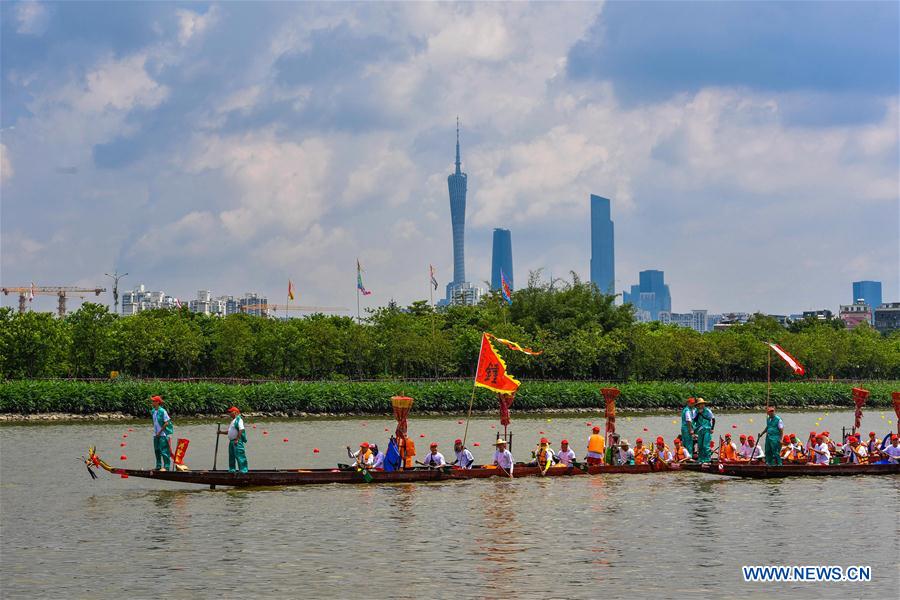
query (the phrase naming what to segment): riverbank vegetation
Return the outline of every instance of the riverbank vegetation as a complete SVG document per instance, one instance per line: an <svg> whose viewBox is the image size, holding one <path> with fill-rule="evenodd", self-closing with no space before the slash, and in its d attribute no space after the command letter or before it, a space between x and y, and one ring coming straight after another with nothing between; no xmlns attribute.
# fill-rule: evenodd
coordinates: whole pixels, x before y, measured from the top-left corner
<svg viewBox="0 0 900 600"><path fill-rule="evenodd" d="M576 279L566 285L556 281L552 288L533 277L528 286L515 292L511 307L492 294L475 307L460 306L434 310L423 300L404 308L393 304L369 311L360 323L349 317L318 315L288 320L234 314L223 319L181 310L149 310L126 318L110 313L104 306L88 303L62 320L48 313L0 311L0 378L106 377L113 371L136 377L228 377L300 380L339 380L471 377L477 360L481 332L488 331L544 352L535 358L507 351L510 371L524 381L531 379L647 381L765 381L768 339L779 343L806 365L808 378L900 379L900 331L886 336L864 325L847 331L840 321L793 323L788 330L771 318L759 314L748 323L704 335L684 327L635 323L629 306L616 306L613 298ZM774 381L796 379L780 361L774 360L772 374Z"/></svg>
<svg viewBox="0 0 900 600"><path fill-rule="evenodd" d="M414 411L434 411L461 414L467 410L473 387L471 381L413 382L313 382L234 384L123 380L103 382L18 380L0 383L0 412L21 414L52 413L86 414L119 412L144 417L149 410L149 396L162 395L168 408L175 416L223 414L228 407L236 405L246 412L298 414L351 413L390 413L390 397L397 394L410 395L415 399ZM622 392L616 404L623 409L679 409L690 395L704 397L716 410L758 407L766 403L766 383L734 383L633 382L614 384ZM524 382L514 402L514 410L567 409L599 408L602 404L601 384L596 382ZM781 383L772 384L771 399L779 407L842 406L852 409L851 384L835 383ZM865 384L871 395L866 406L891 406L891 392L900 389L900 381ZM479 388L475 393L474 410L497 411L497 396Z"/></svg>

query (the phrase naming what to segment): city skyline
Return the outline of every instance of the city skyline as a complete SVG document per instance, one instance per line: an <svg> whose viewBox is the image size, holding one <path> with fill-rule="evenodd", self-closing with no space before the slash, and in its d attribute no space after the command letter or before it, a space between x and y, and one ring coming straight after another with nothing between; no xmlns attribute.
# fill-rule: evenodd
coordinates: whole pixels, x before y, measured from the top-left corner
<svg viewBox="0 0 900 600"><path fill-rule="evenodd" d="M355 293L355 257L364 261L371 305L428 298L428 263L445 286L454 271L445 179L454 170L448 150L456 114L466 123L468 280L478 285L490 278L493 228L515 229L519 281L533 270L590 277L589 193L613 199L619 293L641 269L665 270L678 314L697 308L785 314L846 304L851 281L881 280L884 302L898 301L898 106L896 4L866 5L854 12L838 4L717 5L656 6L628 4L319 5L159 4L83 5L2 3L2 256L2 285L104 285L106 272L130 272L128 283L142 281L188 299L200 288L251 290L279 299L290 277L304 304L347 305ZM744 55L738 42L708 34L701 21L720 31L746 25L746 44L760 44L763 22L772 56ZM52 311L54 298L37 298L33 306ZM696 56L675 42L693 38ZM790 65L777 59L780 50L793 53Z"/></svg>

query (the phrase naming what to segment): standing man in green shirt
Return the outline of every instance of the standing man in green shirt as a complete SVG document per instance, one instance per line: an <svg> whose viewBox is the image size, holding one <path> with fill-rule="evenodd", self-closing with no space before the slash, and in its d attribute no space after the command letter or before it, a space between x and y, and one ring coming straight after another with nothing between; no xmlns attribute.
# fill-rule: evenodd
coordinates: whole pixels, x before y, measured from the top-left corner
<svg viewBox="0 0 900 600"><path fill-rule="evenodd" d="M692 456L696 456L694 442L696 436L694 426L694 422L697 415L697 409L694 407L696 399L692 397L687 399L687 402L681 413L681 436L682 444Z"/></svg>
<svg viewBox="0 0 900 600"><path fill-rule="evenodd" d="M171 460L169 444L169 437L173 432L173 426L170 418L166 410L162 406L163 400L159 394L151 397L152 406L151 415L154 431L153 441L156 464L156 470L165 471L169 470L171 466Z"/></svg>
<svg viewBox="0 0 900 600"><path fill-rule="evenodd" d="M706 401L702 398L696 399L697 412L694 424L694 430L697 436L697 451L699 463L707 463L711 462L711 449L710 445L715 424L715 418L712 412L706 405Z"/></svg>
<svg viewBox="0 0 900 600"><path fill-rule="evenodd" d="M227 431L218 433L228 436L229 442L228 446L229 450L229 472L236 472L247 473L249 469L245 451L245 444L247 440L245 428L240 411L237 407L233 406L227 410L233 418Z"/></svg>
<svg viewBox="0 0 900 600"><path fill-rule="evenodd" d="M765 454L765 461L767 465L778 466L782 466L781 446L782 434L784 427L783 420L775 414L776 412L775 406L768 406L767 411Z"/></svg>

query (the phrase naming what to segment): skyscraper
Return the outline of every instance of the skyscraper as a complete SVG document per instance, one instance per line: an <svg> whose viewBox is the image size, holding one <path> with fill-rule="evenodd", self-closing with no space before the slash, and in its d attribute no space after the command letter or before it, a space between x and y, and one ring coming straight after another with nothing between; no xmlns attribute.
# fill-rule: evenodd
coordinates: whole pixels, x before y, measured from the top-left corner
<svg viewBox="0 0 900 600"><path fill-rule="evenodd" d="M855 303L859 300L863 300L868 306L874 309L878 307L882 304L882 285L880 281L862 280L864 281L857 281L852 283L853 295L852 302Z"/></svg>
<svg viewBox="0 0 900 600"><path fill-rule="evenodd" d="M639 322L659 321L661 311L671 313L671 298L668 285L664 284L664 272L659 270L646 270L639 273L639 285L631 285L631 291L623 293L623 302L632 304L635 308L636 317Z"/></svg>
<svg viewBox="0 0 900 600"><path fill-rule="evenodd" d="M461 171L461 165L459 135L459 121L457 117L455 172L448 176L448 187L450 202L453 243L454 271L452 281L447 284L446 291L446 299L439 304L476 304L483 292L482 288L473 285L466 281L465 270L464 244L465 238L465 217L467 186L467 175Z"/></svg>
<svg viewBox="0 0 900 600"><path fill-rule="evenodd" d="M491 286L492 290L499 290L501 286L501 269L511 289L515 289L514 282L511 241L511 232L507 229L495 228L493 232L492 264L491 275Z"/></svg>
<svg viewBox="0 0 900 600"><path fill-rule="evenodd" d="M591 209L591 244L590 277L591 281L602 293L615 294L614 240L614 225L611 219L610 200L591 193L590 199Z"/></svg>

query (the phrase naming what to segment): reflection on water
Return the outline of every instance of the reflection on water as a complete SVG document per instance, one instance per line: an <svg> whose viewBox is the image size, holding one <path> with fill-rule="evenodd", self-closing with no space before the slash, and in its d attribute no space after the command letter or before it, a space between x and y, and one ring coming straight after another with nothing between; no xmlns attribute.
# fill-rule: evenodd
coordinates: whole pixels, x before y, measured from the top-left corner
<svg viewBox="0 0 900 600"><path fill-rule="evenodd" d="M752 585L740 581L741 564L855 564L859 555L874 569L875 581L851 593L860 597L897 597L899 544L897 502L900 477L740 481L697 473L682 473L346 486L335 485L247 490L188 488L165 482L102 475L94 482L74 460L91 441L108 454L121 438L122 424L0 427L3 456L29 456L29 470L0 460L0 521L2 540L3 597L223 597L432 598L533 597L721 597L725 588L733 596L844 597L847 587L804 584ZM354 420L267 422L268 439L251 429L250 459L253 465L323 467L342 459L344 441L358 440L361 432L383 431L378 419L368 419L366 431ZM524 448L543 430L552 439L571 438L584 429L584 418L554 418L552 423L539 419L518 419L517 436ZM190 439L196 466L208 467L215 438L207 422L178 428L176 435ZM456 437L456 419L413 421L410 428L435 440ZM478 420L469 427L477 460L486 460L494 433L488 420ZM663 433L672 428L670 416L619 422L625 436L634 437L644 427ZM153 466L152 450L137 431L128 466ZM723 422L746 422L746 415L721 416ZM817 415L793 414L786 421L813 420ZM235 577L253 588L234 589Z"/></svg>

